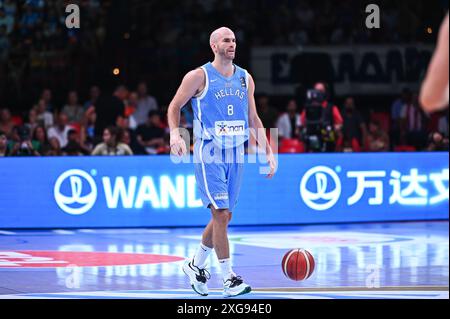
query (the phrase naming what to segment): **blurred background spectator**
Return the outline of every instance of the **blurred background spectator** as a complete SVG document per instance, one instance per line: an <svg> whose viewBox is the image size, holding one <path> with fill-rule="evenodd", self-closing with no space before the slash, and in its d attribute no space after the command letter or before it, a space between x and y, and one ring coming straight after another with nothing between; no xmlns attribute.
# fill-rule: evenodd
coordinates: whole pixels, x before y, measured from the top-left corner
<svg viewBox="0 0 450 319"><path fill-rule="evenodd" d="M148 114L146 123L139 125L136 131L137 141L138 143L144 151L145 154L151 154L164 153L167 151L163 148L167 145L165 138L166 134L161 121L161 117L157 111L150 111Z"/></svg>
<svg viewBox="0 0 450 319"><path fill-rule="evenodd" d="M342 116L343 118L343 143L347 149L347 152L350 147L352 151L357 152L361 151L367 138L367 130L365 122L362 116L355 106L355 102L353 97L347 97L344 102L344 108Z"/></svg>
<svg viewBox="0 0 450 319"><path fill-rule="evenodd" d="M300 114L298 112L298 108L295 99L291 99L288 103L286 108L286 112L279 116L276 127L278 128L278 132L279 138L285 138L290 139L295 138L300 139L300 129L302 125L301 120Z"/></svg>
<svg viewBox="0 0 450 319"><path fill-rule="evenodd" d="M369 126L367 141L367 145L366 147L369 152L379 152L388 151L389 149L389 137L387 133L382 130L379 122L375 121L370 121Z"/></svg>
<svg viewBox="0 0 450 319"><path fill-rule="evenodd" d="M6 135L4 132L0 131L0 157L3 157L8 156L8 140Z"/></svg>
<svg viewBox="0 0 450 319"><path fill-rule="evenodd" d="M57 120L56 125L53 126L49 128L47 133L49 139L55 138L58 140L59 144L60 147L63 148L67 145L68 141L68 132L72 129L68 124L68 116L64 113L60 113L58 116Z"/></svg>
<svg viewBox="0 0 450 319"><path fill-rule="evenodd" d="M62 112L66 114L68 118L69 123L80 123L83 117L84 113L83 107L78 103L78 95L76 91L71 91L68 93L67 104L62 108Z"/></svg>
<svg viewBox="0 0 450 319"><path fill-rule="evenodd" d="M132 151L128 145L122 142L122 130L112 126L104 129L103 136L103 142L97 145L92 152L92 155L133 155Z"/></svg>

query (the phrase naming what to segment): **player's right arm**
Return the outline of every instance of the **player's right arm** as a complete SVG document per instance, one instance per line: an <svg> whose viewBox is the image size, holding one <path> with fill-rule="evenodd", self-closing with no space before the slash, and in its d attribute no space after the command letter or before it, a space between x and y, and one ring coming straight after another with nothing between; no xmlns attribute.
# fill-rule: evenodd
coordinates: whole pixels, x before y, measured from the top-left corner
<svg viewBox="0 0 450 319"><path fill-rule="evenodd" d="M446 106L449 101L449 16L447 12L447 15L442 23L439 33L438 42L427 72L424 82L423 82L420 94L420 101L424 110L428 112L436 111Z"/></svg>
<svg viewBox="0 0 450 319"><path fill-rule="evenodd" d="M181 84L178 89L168 108L168 113L167 115L170 132L170 145L172 153L176 155L183 155L187 153L186 145L179 132L180 114L181 109L191 98L201 92L205 85L205 76L202 69L196 69L187 73L183 79Z"/></svg>

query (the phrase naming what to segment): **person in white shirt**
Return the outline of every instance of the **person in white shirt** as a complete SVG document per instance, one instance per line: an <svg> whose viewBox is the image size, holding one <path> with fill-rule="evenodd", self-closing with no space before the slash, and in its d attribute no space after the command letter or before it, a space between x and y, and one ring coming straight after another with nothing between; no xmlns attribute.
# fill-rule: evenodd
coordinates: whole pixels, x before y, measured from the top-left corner
<svg viewBox="0 0 450 319"><path fill-rule="evenodd" d="M52 138L56 138L59 142L61 148L63 148L67 145L68 141L68 132L72 129L68 124L67 126L68 121L68 117L65 113L61 112L58 117L57 121L57 125L54 126L49 128L47 133L49 141Z"/></svg>
<svg viewBox="0 0 450 319"><path fill-rule="evenodd" d="M149 112L158 110L158 105L156 99L152 96L148 95L147 90L147 86L145 82L141 82L138 86L137 91L139 99L137 105L136 111L132 114L135 120L137 125L145 124L147 121Z"/></svg>
<svg viewBox="0 0 450 319"><path fill-rule="evenodd" d="M82 106L78 103L78 95L76 91L71 91L68 93L68 97L67 104L63 107L62 112L64 112L68 117L70 123L78 123L82 121L84 114L84 110Z"/></svg>
<svg viewBox="0 0 450 319"><path fill-rule="evenodd" d="M297 104L295 100L291 98L287 105L287 112L282 114L278 119L276 125L278 129L278 133L280 138L299 138L300 134L300 128L302 124L300 115L297 111Z"/></svg>
<svg viewBox="0 0 450 319"><path fill-rule="evenodd" d="M113 126L111 126L104 129L103 136L103 142L97 145L92 152L91 155L115 156L120 155L133 155L131 148L126 144L121 142L123 134L123 130Z"/></svg>
<svg viewBox="0 0 450 319"><path fill-rule="evenodd" d="M48 111L47 110L47 105L45 100L44 99L40 99L38 103L35 107L37 114L37 120L47 129L52 126L53 126L54 122L54 118L52 113Z"/></svg>

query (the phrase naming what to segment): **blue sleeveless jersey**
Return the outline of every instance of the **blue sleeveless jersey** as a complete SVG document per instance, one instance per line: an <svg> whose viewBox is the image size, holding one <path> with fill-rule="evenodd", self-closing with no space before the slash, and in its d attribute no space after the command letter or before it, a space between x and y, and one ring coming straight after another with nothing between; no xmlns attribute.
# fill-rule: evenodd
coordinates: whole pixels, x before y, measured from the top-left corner
<svg viewBox="0 0 450 319"><path fill-rule="evenodd" d="M229 148L236 147L243 144L249 138L248 121L248 74L246 70L234 65L235 71L233 75L228 78L219 73L210 62L201 67L205 74L205 87L200 96L191 99L194 116L194 135L197 140L211 140L218 146L222 148Z"/></svg>

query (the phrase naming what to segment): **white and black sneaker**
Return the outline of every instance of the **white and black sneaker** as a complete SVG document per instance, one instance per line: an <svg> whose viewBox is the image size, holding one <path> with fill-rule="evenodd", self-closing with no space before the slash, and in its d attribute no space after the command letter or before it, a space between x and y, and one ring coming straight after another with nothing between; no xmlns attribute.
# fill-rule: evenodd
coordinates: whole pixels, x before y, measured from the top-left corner
<svg viewBox="0 0 450 319"><path fill-rule="evenodd" d="M193 290L197 293L202 296L208 296L208 289L206 283L210 278L210 273L206 269L202 269L194 265L190 259L187 259L184 263L182 268L185 274L189 277L191 286Z"/></svg>
<svg viewBox="0 0 450 319"><path fill-rule="evenodd" d="M232 276L232 277L224 282L224 289L223 293L224 297L232 297L245 294L251 292L251 287L243 282L243 279L239 276Z"/></svg>

